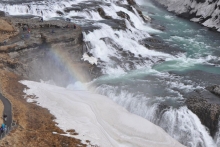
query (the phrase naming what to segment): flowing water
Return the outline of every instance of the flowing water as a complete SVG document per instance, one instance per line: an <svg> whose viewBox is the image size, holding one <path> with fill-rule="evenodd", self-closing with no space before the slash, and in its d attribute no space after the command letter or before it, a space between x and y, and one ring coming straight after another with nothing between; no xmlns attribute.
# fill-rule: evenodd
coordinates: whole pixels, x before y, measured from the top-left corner
<svg viewBox="0 0 220 147"><path fill-rule="evenodd" d="M131 112L147 119L161 127L174 138L183 144L189 147L215 147L220 146L219 131L213 140L207 130L201 123L197 116L190 111L184 104L185 95L197 89L203 89L208 86L220 83L217 79L220 79L220 48L219 33L212 32L199 25L180 18L165 10L156 6L150 0L137 0L144 14L153 18L153 24L145 23L134 8L130 11L126 9L127 1L123 0L119 1L115 0L96 0L92 1L80 0L64 0L60 1L56 0L21 0L17 1L9 0L0 0L0 10L6 11L11 15L22 15L27 14L41 16L45 19L57 19L70 18L72 22L81 25L84 31L84 41L88 43L89 52L100 61L98 66L102 68L103 76L90 83L96 91L107 96ZM168 46L164 46L162 50L147 49L140 41L152 36L162 39ZM101 17L96 8L103 8L106 14L113 18L107 20ZM120 11L127 13L131 21L121 18L116 14ZM165 32L154 28L159 25L165 26ZM56 12L61 11L63 14Z"/></svg>

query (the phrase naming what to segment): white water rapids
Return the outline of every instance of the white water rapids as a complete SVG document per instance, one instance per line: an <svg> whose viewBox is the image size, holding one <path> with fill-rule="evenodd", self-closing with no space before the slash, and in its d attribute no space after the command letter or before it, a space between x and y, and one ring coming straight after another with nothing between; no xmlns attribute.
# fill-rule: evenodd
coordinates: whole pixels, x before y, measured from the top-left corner
<svg viewBox="0 0 220 147"><path fill-rule="evenodd" d="M205 88L191 80L186 80L179 76L172 75L162 68L167 66L167 70L176 68L179 70L194 68L197 64L209 63L213 58L219 61L219 57L211 56L195 55L195 58L188 57L185 53L171 54L150 49L139 43L140 40L151 37L151 34L163 34L163 32L151 27L149 23L145 23L134 7L131 7L133 12L126 9L125 5L129 5L126 0L96 0L92 1L80 0L66 0L22 1L17 1L5 0L0 2L0 10L4 11L12 15L34 15L44 17L44 19L51 19L70 18L72 22L76 23L84 27L98 27L99 29L83 31L85 42L90 42L89 52L96 58L103 61L97 65L102 68L102 72L107 75L98 80L98 85L95 90L100 93L106 95L125 108L129 111L142 117L147 119L161 127L174 138L183 144L189 147L216 147L220 145L219 132L216 135L215 139L212 139L205 127L201 123L197 116L190 111L187 107L182 105L184 99L181 92L175 89L176 87L185 92L193 91L195 88ZM101 17L96 7L102 8L107 15L118 21L124 21L124 29L113 29L120 24L115 25ZM160 102L169 102L173 106L168 108L162 113L158 113L159 106ZM130 18L130 22L126 19L124 19L116 14L120 11L126 13ZM165 61L171 64L159 66L160 61ZM65 11L65 8L72 8L70 7L79 8L69 11ZM63 12L61 17L57 11ZM181 102L176 107L176 101ZM174 36L175 39L180 39ZM151 74L151 77L146 77ZM81 17L82 19L76 18Z"/></svg>

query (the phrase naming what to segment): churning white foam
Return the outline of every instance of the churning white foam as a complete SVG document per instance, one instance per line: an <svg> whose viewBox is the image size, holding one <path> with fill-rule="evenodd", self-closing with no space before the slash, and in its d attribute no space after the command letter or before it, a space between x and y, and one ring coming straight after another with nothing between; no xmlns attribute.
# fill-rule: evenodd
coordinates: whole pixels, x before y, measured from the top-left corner
<svg viewBox="0 0 220 147"><path fill-rule="evenodd" d="M189 147L216 147L216 145L204 126L201 123L198 117L193 113L185 106L182 106L178 108L168 107L161 111L159 104L166 99L171 99L170 97L156 98L146 98L146 96L142 95L133 94L128 91L122 89L120 93L116 92L119 88L106 85L102 85L96 89L96 90L105 95L106 95L119 104L126 108L128 111L147 119L155 124L159 125L161 127L173 137L185 145ZM178 97L172 98L174 101L178 101ZM217 138L215 142L220 142ZM179 100L183 99L180 95ZM187 86L183 88L188 88Z"/></svg>

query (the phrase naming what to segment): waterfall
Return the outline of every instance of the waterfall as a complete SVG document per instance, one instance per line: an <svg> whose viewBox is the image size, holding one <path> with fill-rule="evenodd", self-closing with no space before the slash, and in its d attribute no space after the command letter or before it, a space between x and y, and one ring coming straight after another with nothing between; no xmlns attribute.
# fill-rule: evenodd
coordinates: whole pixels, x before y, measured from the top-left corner
<svg viewBox="0 0 220 147"><path fill-rule="evenodd" d="M133 94L128 91L120 91L118 87L114 88L110 86L104 85L106 86L101 86L96 89L99 93L106 95L120 105L121 105L131 112L149 120L155 124L156 124L165 130L169 134L174 138L180 142L188 147L217 147L219 140L219 134L216 135L216 139L215 143L210 135L207 130L201 123L198 117L193 113L185 106L181 106L177 108L171 107L164 108L163 107L161 111L160 105L164 100L166 98L146 98L142 95L137 95ZM178 101L178 99L175 100Z"/></svg>
<svg viewBox="0 0 220 147"><path fill-rule="evenodd" d="M76 23L82 26L83 30L84 41L90 54L101 61L97 66L101 67L103 73L107 76L96 79L94 83L97 92L107 96L131 112L149 120L162 128L174 138L188 147L215 147L220 145L220 131L217 131L214 142L206 129L201 123L198 117L189 110L183 103L184 99L182 94L200 88L205 88L199 83L185 77L173 75L171 71L186 71L195 68L195 70L206 70L201 66L196 66L205 63L209 65L213 65L208 61L220 61L219 57L213 55L205 56L208 51L201 55L198 50L199 55L189 56L184 52L178 53L174 55L163 51L171 48L164 46L160 47L164 50L158 50L147 47L139 42L145 39L166 34L165 33L152 27L149 23L145 23L135 8L131 6L131 10L125 7L129 5L126 0L118 2L117 0L95 0L95 2L83 0L65 0L61 1L51 0L43 1L30 1L23 3L10 3L6 1L0 4L0 10L4 11L12 15L34 15L44 17L44 19L57 19L70 18L72 23ZM194 43L195 39L194 40L169 34L170 38L165 41L173 43L170 40L182 43L185 48L189 48L194 52L198 51L190 48L189 46ZM97 8L102 8L106 16L110 16L112 19L104 19L97 10ZM120 17L116 12L122 12L128 15L130 19ZM200 47L201 43L199 41L198 45L193 46ZM167 20L171 17L165 17ZM215 71L209 69L206 71ZM160 107L164 105L164 109Z"/></svg>
<svg viewBox="0 0 220 147"><path fill-rule="evenodd" d="M214 139L216 143L217 146L220 146L220 121L219 119L218 127L218 131L217 131L215 136Z"/></svg>

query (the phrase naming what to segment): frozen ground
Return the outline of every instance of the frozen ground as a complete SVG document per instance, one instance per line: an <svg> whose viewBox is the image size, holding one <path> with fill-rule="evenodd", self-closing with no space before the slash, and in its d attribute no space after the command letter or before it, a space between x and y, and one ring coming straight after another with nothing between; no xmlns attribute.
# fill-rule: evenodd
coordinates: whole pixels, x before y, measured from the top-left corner
<svg viewBox="0 0 220 147"><path fill-rule="evenodd" d="M25 89L24 91L27 95L36 96L33 100L30 98L26 100L30 102L36 101L38 105L43 107L49 109L52 114L55 115L58 126L65 131L71 129L75 129L78 134L73 136L80 139L85 143L86 140L90 140L92 145L97 145L101 147L169 147L184 147L182 145L172 138L164 131L159 127L153 124L147 120L143 118L136 115L130 113L125 109L106 97L101 95L89 92L90 91L68 89L51 85L45 83L41 83L30 81L20 81L30 89Z"/></svg>

